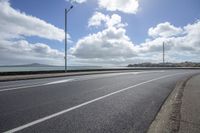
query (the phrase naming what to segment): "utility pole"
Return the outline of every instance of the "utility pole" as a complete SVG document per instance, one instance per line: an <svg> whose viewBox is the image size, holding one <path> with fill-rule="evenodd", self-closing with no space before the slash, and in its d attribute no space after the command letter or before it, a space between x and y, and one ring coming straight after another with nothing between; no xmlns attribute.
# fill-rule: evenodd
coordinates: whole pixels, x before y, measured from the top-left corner
<svg viewBox="0 0 200 133"><path fill-rule="evenodd" d="M67 72L67 15L69 11L73 8L73 4L69 9L65 9L65 72Z"/></svg>
<svg viewBox="0 0 200 133"><path fill-rule="evenodd" d="M165 62L165 43L163 41L163 65Z"/></svg>

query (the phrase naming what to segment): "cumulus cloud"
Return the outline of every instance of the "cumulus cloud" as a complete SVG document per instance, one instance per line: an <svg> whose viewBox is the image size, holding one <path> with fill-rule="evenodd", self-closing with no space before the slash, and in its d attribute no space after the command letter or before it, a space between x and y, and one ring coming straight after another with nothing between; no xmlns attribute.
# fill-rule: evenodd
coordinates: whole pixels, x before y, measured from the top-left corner
<svg viewBox="0 0 200 133"><path fill-rule="evenodd" d="M97 26L101 25L104 21L105 29L97 33L91 34L78 40L78 41L75 46L70 49L70 53L74 56L85 60L90 59L95 61L98 60L113 60L113 61L117 59L123 60L125 58L129 58L135 56L136 54L134 50L134 45L126 34L126 30L124 29L124 25L126 25L121 22L121 16L117 15L119 14L114 14L110 16L109 15L105 15L99 12L96 12L89 20L89 26Z"/></svg>
<svg viewBox="0 0 200 133"><path fill-rule="evenodd" d="M134 14L138 11L139 5L139 4L138 0L98 0L99 6L100 8L104 8L109 11L120 11L126 13Z"/></svg>
<svg viewBox="0 0 200 133"><path fill-rule="evenodd" d="M26 62L27 63L33 63L34 61L40 63L49 63L50 62L55 65L62 64L64 55L63 53L55 49L50 48L48 45L41 43L32 44L26 41L27 40L10 41L0 40L0 64L22 64Z"/></svg>
<svg viewBox="0 0 200 133"><path fill-rule="evenodd" d="M118 27L114 25L110 26L107 25L104 30L87 36L80 39L73 48L70 49L71 57L77 62L85 64L89 63L94 64L105 64L122 65L126 65L130 63L151 62L162 62L162 45L165 41L166 53L166 61L173 62L183 61L187 60L192 61L200 61L199 52L200 54L200 37L199 39L200 33L200 22L199 20L194 23L190 24L183 27L176 27L172 25L168 22L164 23L169 28L157 28L162 27L163 23L157 25L155 29L163 29L161 30L156 30L161 32L153 38L148 39L144 42L140 44L134 44L126 34L126 29L123 27ZM110 16L104 15L110 18Z"/></svg>
<svg viewBox="0 0 200 133"><path fill-rule="evenodd" d="M95 12L91 18L90 18L88 23L88 27L94 27L92 26L97 27L102 25L102 24L106 27L113 27L111 26L119 27L123 27L127 26L126 22L125 24L121 22L121 16L120 16L117 14L113 14L112 16L106 15L100 12Z"/></svg>
<svg viewBox="0 0 200 133"><path fill-rule="evenodd" d="M88 27L96 26L100 26L103 22L107 22L110 18L109 16L104 14L100 12L95 12L91 18L90 18L88 23Z"/></svg>
<svg viewBox="0 0 200 133"><path fill-rule="evenodd" d="M177 31L179 30L175 30L174 33L170 33L170 36L158 37L154 39L155 40L149 42L150 44L148 45L152 46L158 44L162 44L158 42L164 42L162 41L168 42L167 45L169 47L173 48L173 50L171 51L180 50L183 52L186 51L190 51L195 52L195 51L200 49L199 47L200 45L200 40L199 35L200 37L200 31L197 29L200 29L200 21L198 21L192 24L189 24L183 27L184 28L172 27L175 29L181 29L178 33ZM159 24L155 27L159 27L160 24ZM152 44L153 41L154 42L157 41L156 43Z"/></svg>
<svg viewBox="0 0 200 133"><path fill-rule="evenodd" d="M64 31L61 29L45 21L30 15L28 15L25 13L18 10L16 10L10 6L10 4L8 0L1 0L0 3L0 27L0 33L1 37L8 38L17 38L25 36L37 36L42 38L46 38L46 39L62 41L64 38Z"/></svg>
<svg viewBox="0 0 200 133"><path fill-rule="evenodd" d="M22 64L35 62L53 64L61 64L61 60L63 62L64 58L64 54L61 52L55 49L51 48L46 44L40 43L29 43L26 39L26 37L32 36L36 36L42 38L44 38L50 40L63 41L64 37L64 31L49 23L36 17L34 17L11 7L9 0L0 0L0 30L0 65L21 63Z"/></svg>
<svg viewBox="0 0 200 133"><path fill-rule="evenodd" d="M79 4L86 2L88 0L67 0L65 1L69 1L73 3L76 2L77 3L81 3Z"/></svg>
<svg viewBox="0 0 200 133"><path fill-rule="evenodd" d="M180 35L183 31L181 28L177 27L174 27L176 26L170 24L169 22L164 22L166 23L161 23L159 24L155 27L151 27L148 32L149 36L156 37L168 37Z"/></svg>
<svg viewBox="0 0 200 133"><path fill-rule="evenodd" d="M107 10L108 11L119 11L124 13L135 14L137 13L139 6L139 0L98 0L98 5L99 7ZM80 4L83 3L84 3L88 0L67 0L65 1L70 1L71 3L75 2Z"/></svg>
<svg viewBox="0 0 200 133"><path fill-rule="evenodd" d="M149 62L160 62L162 59L162 43L165 41L167 61L183 61L187 59L190 61L200 61L200 20L182 27L177 27L169 22L161 23L153 27L149 28L148 32L149 36L143 43L139 44L133 43L126 33L126 29L127 24L122 22L122 18L118 14L106 15L96 11L89 20L88 25L89 28L103 26L104 29L96 33L90 34L79 39L76 43L69 51L69 61L74 64L82 64L103 65L107 64L114 65L126 65L130 63ZM56 64L63 64L64 56L63 52L50 47L46 44L40 43L29 43L26 39L27 36L35 36L52 40L62 41L64 38L64 34L63 30L38 18L26 14L17 10L13 9L10 5L8 0L1 0L0 3L0 43L0 64L19 63L30 63L34 62ZM125 5L131 1L113 0L108 1L99 0L99 4L102 8L106 8L107 10L116 11L116 10L128 13L136 13L137 9L135 9L135 12L127 10L126 7L128 8L131 4ZM84 0L80 1L80 3L86 1ZM121 2L121 4L114 5ZM115 4L110 3L111 1ZM136 0L131 0L132 2Z"/></svg>
<svg viewBox="0 0 200 133"><path fill-rule="evenodd" d="M76 45L76 46L71 49L71 53L75 56L79 58L85 58L83 59L93 58L93 59L97 58L106 59L119 58L124 57L122 58L127 58L135 56L136 53L134 52L133 45L129 38L126 34L126 31L122 28L110 27L108 28L95 34L92 34L79 40Z"/></svg>
<svg viewBox="0 0 200 133"><path fill-rule="evenodd" d="M182 32L178 34L175 35L177 36L172 36L158 37L154 39L147 42L140 44L138 49L140 54L141 53L144 52L142 53L162 52L162 43L165 42L166 51L168 56L169 56L168 61L183 61L187 60L192 61L200 61L199 55L200 51L200 40L199 35L200 37L200 31L197 29L200 29L200 22L198 19L198 21L192 24L189 24L181 28L182 30Z"/></svg>

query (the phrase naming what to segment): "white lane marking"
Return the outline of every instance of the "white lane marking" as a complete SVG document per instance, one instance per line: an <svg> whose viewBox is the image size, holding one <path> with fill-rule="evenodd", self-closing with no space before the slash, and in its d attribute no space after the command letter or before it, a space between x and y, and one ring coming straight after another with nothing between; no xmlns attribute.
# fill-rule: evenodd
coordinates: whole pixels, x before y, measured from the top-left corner
<svg viewBox="0 0 200 133"><path fill-rule="evenodd" d="M2 86L0 86L0 89L5 88L14 87L18 87L27 86L36 85L48 83L46 80L46 82L44 81L42 82L30 83L26 83L22 84L24 83L18 84L14 84ZM52 82L54 82L53 80Z"/></svg>
<svg viewBox="0 0 200 133"><path fill-rule="evenodd" d="M49 82L48 81L40 81L40 82L36 82L36 83L25 83L23 84L22 82L21 84L11 84L11 85L0 86L0 89L2 89L2 88L14 87L15 88L16 87L32 86L32 85L43 85L43 84L46 84L51 82L58 82L59 83L58 81L49 81ZM64 79L63 82L64 80L69 80L69 79ZM71 80L71 79L70 79ZM62 81L62 80L61 81ZM9 81L8 81L9 82ZM62 83L62 82L61 83Z"/></svg>
<svg viewBox="0 0 200 133"><path fill-rule="evenodd" d="M43 86L40 84L39 85L35 85L25 86L12 88L4 89L0 89L0 92L8 91L17 90L28 88L35 87Z"/></svg>
<svg viewBox="0 0 200 133"><path fill-rule="evenodd" d="M44 84L44 85L48 85L57 84L68 82L74 80L72 79L67 79L63 80L55 81Z"/></svg>
<svg viewBox="0 0 200 133"><path fill-rule="evenodd" d="M142 82L138 84L131 86L128 87L114 92L108 94L97 98L83 103L67 109L61 111L45 117L39 119L23 125L7 131L4 133L11 133L23 130L24 129L32 126L45 121L61 115L71 111L82 107L95 102L101 100L105 98L121 92L125 91L138 86L148 83L158 80L163 79L169 77L171 77L175 75L183 74L185 73L180 73L178 74L173 74L164 76L157 78L152 79L144 82Z"/></svg>
<svg viewBox="0 0 200 133"><path fill-rule="evenodd" d="M51 85L56 84L67 82L73 81L73 79L68 79L66 80L55 81L51 82L42 84L35 84L27 86L22 86L13 88L1 89L0 88L0 92L8 91L17 90L28 88L36 87L43 86Z"/></svg>
<svg viewBox="0 0 200 133"><path fill-rule="evenodd" d="M34 83L36 84L31 83L33 84L30 83L28 84L19 84L13 85L1 86L0 89L3 89L11 87L18 87L27 86L34 85L38 85L40 83Z"/></svg>
<svg viewBox="0 0 200 133"><path fill-rule="evenodd" d="M2 88L15 87L25 86L32 85L37 85L35 84L28 83L26 84L17 84L11 85L1 86L0 89Z"/></svg>

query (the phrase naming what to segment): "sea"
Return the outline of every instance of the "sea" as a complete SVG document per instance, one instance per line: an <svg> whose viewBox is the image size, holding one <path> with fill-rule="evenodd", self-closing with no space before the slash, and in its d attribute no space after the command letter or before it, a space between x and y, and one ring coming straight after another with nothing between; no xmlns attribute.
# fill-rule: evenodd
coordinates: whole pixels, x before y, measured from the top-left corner
<svg viewBox="0 0 200 133"><path fill-rule="evenodd" d="M26 67L16 66L18 67L10 66L5 66L7 67L0 66L0 72L18 72L33 71L47 71L60 70L64 70L64 66L55 66L45 67L47 66L43 67L32 67L30 66ZM114 68L112 69L123 68L127 68L125 67L109 67L93 66L69 66L68 65L67 70L84 70L99 69L109 69Z"/></svg>

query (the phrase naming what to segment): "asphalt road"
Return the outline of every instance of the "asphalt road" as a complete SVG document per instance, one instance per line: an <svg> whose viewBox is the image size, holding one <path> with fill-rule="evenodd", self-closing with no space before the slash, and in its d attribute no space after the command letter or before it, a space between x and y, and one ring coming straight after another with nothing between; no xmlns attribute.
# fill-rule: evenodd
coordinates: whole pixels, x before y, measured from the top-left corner
<svg viewBox="0 0 200 133"><path fill-rule="evenodd" d="M57 78L28 80L4 82L0 82L0 132L22 132L26 133L30 132L41 133L60 133L64 132L69 133L127 133L132 132L141 133L146 132L148 128L165 99L173 89L178 81L200 72L199 70L161 70L157 71L153 70L154 71L143 71L120 73L101 74L95 75L77 76Z"/></svg>

